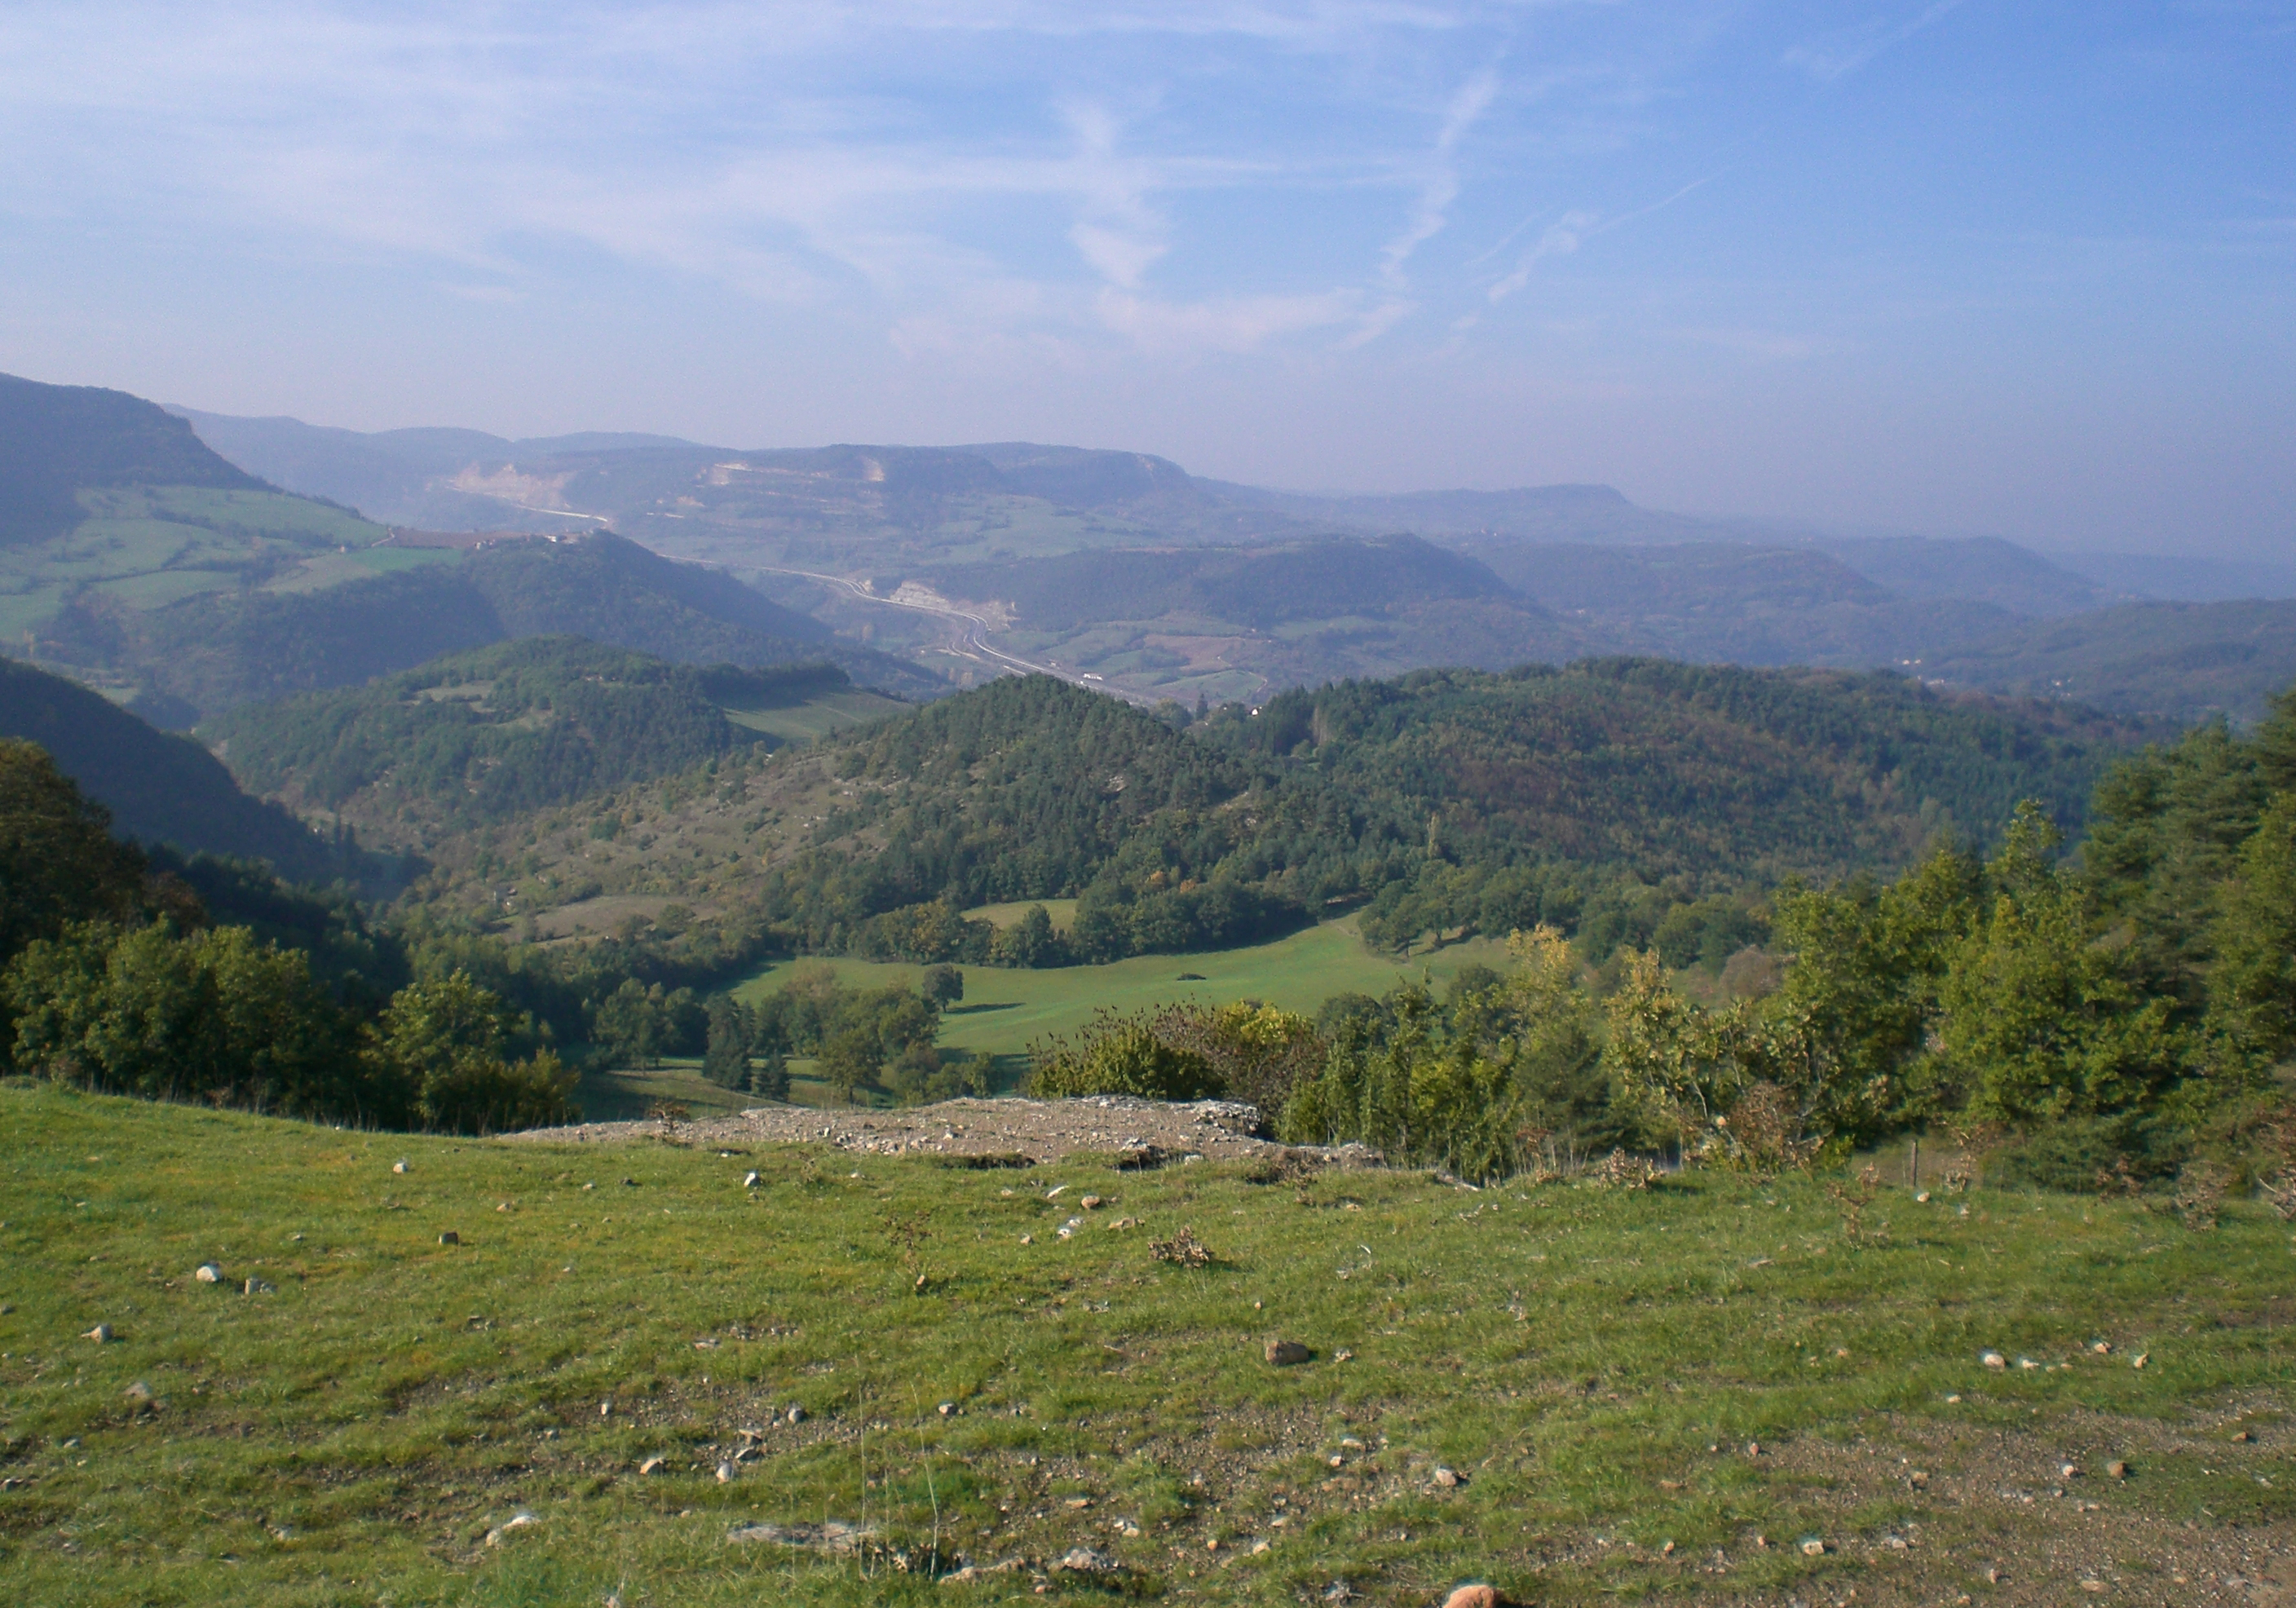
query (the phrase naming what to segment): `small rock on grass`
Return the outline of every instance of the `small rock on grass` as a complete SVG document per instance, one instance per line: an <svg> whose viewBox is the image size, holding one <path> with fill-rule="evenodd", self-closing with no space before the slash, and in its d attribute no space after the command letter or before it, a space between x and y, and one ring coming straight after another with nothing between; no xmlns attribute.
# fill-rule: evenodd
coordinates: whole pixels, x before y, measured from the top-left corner
<svg viewBox="0 0 2296 1608"><path fill-rule="evenodd" d="M489 1530L485 1538L485 1544L489 1546L499 1546L509 1534L516 1530L538 1525L541 1522L532 1514L521 1512L516 1514L504 1523Z"/></svg>
<svg viewBox="0 0 2296 1608"><path fill-rule="evenodd" d="M1303 1364L1310 1360L1312 1353L1306 1345L1295 1341L1278 1340L1267 1342L1264 1354L1267 1362L1276 1366L1289 1366Z"/></svg>
<svg viewBox="0 0 2296 1608"><path fill-rule="evenodd" d="M1503 1600L1496 1588L1487 1584L1478 1582L1463 1585L1455 1589L1445 1601L1444 1608L1500 1608Z"/></svg>
<svg viewBox="0 0 2296 1608"><path fill-rule="evenodd" d="M211 1284L221 1283L222 1272L217 1263L202 1263L194 1270L193 1276L197 1282Z"/></svg>
<svg viewBox="0 0 2296 1608"><path fill-rule="evenodd" d="M1432 1479L1434 1485L1443 1489L1455 1489L1465 1483L1464 1478L1456 1471L1441 1464L1433 1469Z"/></svg>
<svg viewBox="0 0 2296 1608"><path fill-rule="evenodd" d="M115 1333L110 1325L105 1323L100 1323L90 1330L84 1333L81 1337L87 1339L99 1344L109 1342L115 1338Z"/></svg>
<svg viewBox="0 0 2296 1608"><path fill-rule="evenodd" d="M2129 1473L2129 1465L2123 1460L2112 1460L2106 1464L2106 1472L2109 1477L2118 1480L2126 1480Z"/></svg>
<svg viewBox="0 0 2296 1608"><path fill-rule="evenodd" d="M649 1456L639 1464L637 1473L643 1476L651 1475L660 1472L666 1467L666 1460L662 1456Z"/></svg>
<svg viewBox="0 0 2296 1608"><path fill-rule="evenodd" d="M455 1231L444 1231L439 1235L439 1243L443 1246L453 1246L460 1244L459 1234Z"/></svg>
<svg viewBox="0 0 2296 1608"><path fill-rule="evenodd" d="M254 1277L250 1277L243 1282L243 1293L250 1296L264 1294L275 1293L275 1286L266 1281Z"/></svg>
<svg viewBox="0 0 2296 1608"><path fill-rule="evenodd" d="M1108 1555L1089 1547L1079 1546L1071 1549L1053 1565L1055 1570L1081 1574L1096 1575L1117 1573L1119 1568L1118 1562Z"/></svg>
<svg viewBox="0 0 2296 1608"><path fill-rule="evenodd" d="M396 1175L403 1175L408 1173L410 1169L408 1161L402 1159L394 1162L391 1170Z"/></svg>

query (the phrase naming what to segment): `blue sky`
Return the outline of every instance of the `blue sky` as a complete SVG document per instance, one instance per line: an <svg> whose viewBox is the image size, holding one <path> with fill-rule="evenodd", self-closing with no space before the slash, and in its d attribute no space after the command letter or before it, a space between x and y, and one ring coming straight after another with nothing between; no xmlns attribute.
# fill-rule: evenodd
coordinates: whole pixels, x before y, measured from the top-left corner
<svg viewBox="0 0 2296 1608"><path fill-rule="evenodd" d="M369 428L447 423L521 435L589 427L663 431L735 446L1029 438L1163 452L1201 473L1285 486L1364 489L1604 480L1652 506L2130 550L2286 551L2296 526L2296 0L2136 4L1897 0L1836 4L1193 0L1138 6L898 0L865 4L121 4L17 0L0 12L0 370L118 387L196 406Z"/></svg>

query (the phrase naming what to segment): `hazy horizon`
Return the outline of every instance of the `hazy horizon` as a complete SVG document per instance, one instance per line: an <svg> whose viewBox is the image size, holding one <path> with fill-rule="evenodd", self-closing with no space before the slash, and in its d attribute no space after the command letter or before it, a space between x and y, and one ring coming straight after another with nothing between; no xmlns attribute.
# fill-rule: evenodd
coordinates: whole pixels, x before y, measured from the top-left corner
<svg viewBox="0 0 2296 1608"><path fill-rule="evenodd" d="M2290 267L2296 265L2296 136L2282 106L2296 59L2296 0L2220 0L2155 14L1955 0L1870 4L1177 4L1138 13L1011 0L873 6L219 5L201 11L31 0L0 17L0 208L15 247L0 264L0 369L55 382L110 385L184 407L363 430L451 425L515 438L628 430L740 447L1037 440L1159 454L1206 478L1319 492L1607 483L1644 507L1873 532L2000 536L2042 549L2286 558L2296 545L2296 391Z"/></svg>

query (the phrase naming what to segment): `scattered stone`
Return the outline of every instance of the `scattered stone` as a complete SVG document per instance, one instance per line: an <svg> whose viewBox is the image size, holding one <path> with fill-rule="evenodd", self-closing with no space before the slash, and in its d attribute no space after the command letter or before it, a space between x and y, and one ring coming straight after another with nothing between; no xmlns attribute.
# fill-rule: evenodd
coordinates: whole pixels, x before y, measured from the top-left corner
<svg viewBox="0 0 2296 1608"><path fill-rule="evenodd" d="M2140 1353L2131 1360L2131 1366L2136 1369L2142 1370L2146 1367L2149 1361L2149 1353Z"/></svg>
<svg viewBox="0 0 2296 1608"><path fill-rule="evenodd" d="M1343 1363L1354 1360L1354 1353L1349 1350L1343 1349L1335 1353L1333 1361Z"/></svg>
<svg viewBox="0 0 2296 1608"><path fill-rule="evenodd" d="M1931 1198L1931 1192L1924 1190L1917 1193L1915 1197L1916 1203L1928 1203Z"/></svg>
<svg viewBox="0 0 2296 1608"><path fill-rule="evenodd" d="M2006 1369L2006 1359L1997 1351L1987 1350L1980 1356L1981 1365L1989 1369L1998 1370Z"/></svg>
<svg viewBox="0 0 2296 1608"><path fill-rule="evenodd" d="M2089 1349L2093 1353L2099 1355L2109 1355L2113 1348L2109 1341L2098 1340L2092 1342Z"/></svg>
<svg viewBox="0 0 2296 1608"><path fill-rule="evenodd" d="M1273 1543L1267 1538L1258 1538L1253 1540L1249 1549L1251 1555L1258 1555L1271 1550Z"/></svg>
<svg viewBox="0 0 2296 1608"><path fill-rule="evenodd" d="M957 1410L957 1405L953 1401L944 1401L939 1403L937 1409L939 1415L946 1417L954 1416Z"/></svg>
<svg viewBox="0 0 2296 1608"><path fill-rule="evenodd" d="M395 1175L405 1175L410 1171L409 1164L406 1160L402 1159L394 1162L391 1170Z"/></svg>
<svg viewBox="0 0 2296 1608"><path fill-rule="evenodd" d="M1117 1573L1120 1567L1115 1559L1093 1548L1078 1546L1071 1549L1053 1565L1055 1570L1086 1575L1104 1575Z"/></svg>
<svg viewBox="0 0 2296 1608"><path fill-rule="evenodd" d="M275 1293L275 1286L266 1281L254 1277L250 1277L243 1283L243 1293L250 1296Z"/></svg>
<svg viewBox="0 0 2296 1608"><path fill-rule="evenodd" d="M851 1552L875 1534L873 1528L830 1519L819 1525L808 1524L784 1525L763 1522L749 1522L733 1526L726 1538L731 1544L761 1543L837 1552Z"/></svg>
<svg viewBox="0 0 2296 1608"><path fill-rule="evenodd" d="M938 1583L943 1585L969 1583L980 1578L979 1569L969 1564L941 1576Z"/></svg>
<svg viewBox="0 0 2296 1608"><path fill-rule="evenodd" d="M658 1455L647 1456L638 1465L638 1473L643 1476L648 1476L662 1471L667 1465L666 1458Z"/></svg>
<svg viewBox="0 0 2296 1608"><path fill-rule="evenodd" d="M1746 1455L1751 1458L1758 1458L1763 1454L1763 1449L1759 1442L1749 1442L1746 1450Z"/></svg>
<svg viewBox="0 0 2296 1608"><path fill-rule="evenodd" d="M515 1530L538 1525L541 1522L532 1514L521 1512L516 1514L504 1524L491 1530L486 1534L485 1544L489 1546L499 1546L506 1536Z"/></svg>
<svg viewBox="0 0 2296 1608"><path fill-rule="evenodd" d="M124 1399L138 1405L139 1409L153 1401L153 1394L148 1383L139 1380L131 1383L123 1392Z"/></svg>
<svg viewBox="0 0 2296 1608"><path fill-rule="evenodd" d="M1499 1608L1502 1599L1495 1587L1484 1583L1472 1583L1457 1587L1446 1600L1444 1608Z"/></svg>
<svg viewBox="0 0 2296 1608"><path fill-rule="evenodd" d="M2077 1465L2069 1462L2061 1464L2061 1478L2070 1480L2079 1476L2080 1471Z"/></svg>
<svg viewBox="0 0 2296 1608"><path fill-rule="evenodd" d="M2094 1593L2102 1593L2107 1589L2105 1583L2102 1579L2087 1579L2080 1582L2083 1590Z"/></svg>
<svg viewBox="0 0 2296 1608"><path fill-rule="evenodd" d="M444 1231L439 1235L439 1243L443 1246L460 1245L459 1233L454 1231Z"/></svg>
<svg viewBox="0 0 2296 1608"><path fill-rule="evenodd" d="M198 1282L209 1284L218 1284L223 1277L219 1265L210 1262L200 1265L194 1271L193 1277Z"/></svg>
<svg viewBox="0 0 2296 1608"><path fill-rule="evenodd" d="M1958 1393L1949 1394L1944 1399L1946 1403L1949 1405L1957 1405L1961 1403L1963 1399Z"/></svg>
<svg viewBox="0 0 2296 1608"><path fill-rule="evenodd" d="M761 1186L763 1181L759 1172L753 1170L747 1173L743 1181L743 1188L748 1189L754 1189Z"/></svg>
<svg viewBox="0 0 2296 1608"><path fill-rule="evenodd" d="M83 1337L100 1344L111 1341L115 1336L114 1331L109 1324L100 1323L90 1330L84 1333Z"/></svg>
<svg viewBox="0 0 2296 1608"><path fill-rule="evenodd" d="M1103 1198L1097 1194L1086 1194L1080 1198L1078 1204L1083 1210L1097 1210L1104 1203Z"/></svg>
<svg viewBox="0 0 2296 1608"><path fill-rule="evenodd" d="M1447 1466L1439 1465L1433 1471L1432 1477L1433 1484L1443 1489L1456 1489L1465 1482L1464 1478L1456 1471Z"/></svg>
<svg viewBox="0 0 2296 1608"><path fill-rule="evenodd" d="M1057 1236L1063 1240L1071 1238L1083 1223L1081 1218L1070 1218L1057 1231Z"/></svg>
<svg viewBox="0 0 2296 1608"><path fill-rule="evenodd" d="M2129 1465L2123 1460L2113 1460L2106 1464L2106 1473L2110 1477L2118 1481L2125 1481L2129 1475Z"/></svg>
<svg viewBox="0 0 2296 1608"><path fill-rule="evenodd" d="M1112 1220L1106 1227L1112 1231L1120 1231L1131 1229L1139 1226L1137 1218L1128 1216Z"/></svg>
<svg viewBox="0 0 2296 1608"><path fill-rule="evenodd" d="M1061 1185L1048 1189L1045 1197L1048 1201L1058 1197L1067 1189L1068 1185Z"/></svg>
<svg viewBox="0 0 2296 1608"><path fill-rule="evenodd" d="M716 1470L716 1478L720 1484L730 1483L735 1477L737 1472L735 1464L731 1460L719 1462Z"/></svg>
<svg viewBox="0 0 2296 1608"><path fill-rule="evenodd" d="M1025 1246L1033 1244L1033 1235L1029 1234L1023 1234L1020 1238L1019 1243Z"/></svg>
<svg viewBox="0 0 2296 1608"><path fill-rule="evenodd" d="M1904 1537L1890 1533L1883 1538L1882 1545L1886 1549L1901 1552L1909 1550L1910 1544Z"/></svg>
<svg viewBox="0 0 2296 1608"><path fill-rule="evenodd" d="M2231 1440L2236 1443L2248 1443L2252 1441L2253 1437L2249 1431L2243 1429L2233 1434Z"/></svg>
<svg viewBox="0 0 2296 1608"><path fill-rule="evenodd" d="M1093 1499L1089 1497L1079 1496L1065 1499L1065 1505L1071 1510L1082 1510L1090 1508L1093 1505Z"/></svg>
<svg viewBox="0 0 2296 1608"><path fill-rule="evenodd" d="M1926 1489L1930 1481L1930 1475L1926 1471L1915 1470L1909 1474L1908 1482L1912 1487L1918 1489Z"/></svg>
<svg viewBox="0 0 2296 1608"><path fill-rule="evenodd" d="M1300 1342L1278 1340L1267 1342L1264 1354L1267 1363L1279 1366L1296 1366L1308 1361L1312 1354L1309 1348Z"/></svg>
<svg viewBox="0 0 2296 1608"><path fill-rule="evenodd" d="M1807 1556L1822 1556L1826 1549L1825 1543L1821 1539L1815 1538L1808 1538L1800 1542L1800 1550Z"/></svg>
<svg viewBox="0 0 2296 1608"><path fill-rule="evenodd" d="M793 1404L786 1410L785 1420L789 1424L795 1425L802 1423L808 1417L806 1409L801 1406Z"/></svg>
<svg viewBox="0 0 2296 1608"><path fill-rule="evenodd" d="M601 1401L599 1407L599 1415L603 1418L610 1417L612 1410L612 1400L609 1399Z"/></svg>
<svg viewBox="0 0 2296 1608"><path fill-rule="evenodd" d="M1988 1567L1983 1573L1988 1585L1999 1585L2005 1577L2002 1571L1996 1567Z"/></svg>
<svg viewBox="0 0 2296 1608"><path fill-rule="evenodd" d="M2021 1357L2018 1365L2021 1370L2036 1370L2041 1366L2036 1360L2030 1358Z"/></svg>

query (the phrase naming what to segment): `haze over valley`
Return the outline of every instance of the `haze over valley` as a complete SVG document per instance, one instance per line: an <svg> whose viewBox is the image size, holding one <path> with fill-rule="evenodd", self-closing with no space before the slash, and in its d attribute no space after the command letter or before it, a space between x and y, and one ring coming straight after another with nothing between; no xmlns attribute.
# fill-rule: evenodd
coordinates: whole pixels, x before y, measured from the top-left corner
<svg viewBox="0 0 2296 1608"><path fill-rule="evenodd" d="M2274 1608L2296 1604L2296 0L2104 8L1963 0L880 0L876 3L11 0L0 26L0 1592L42 1608L1184 1605Z"/></svg>

